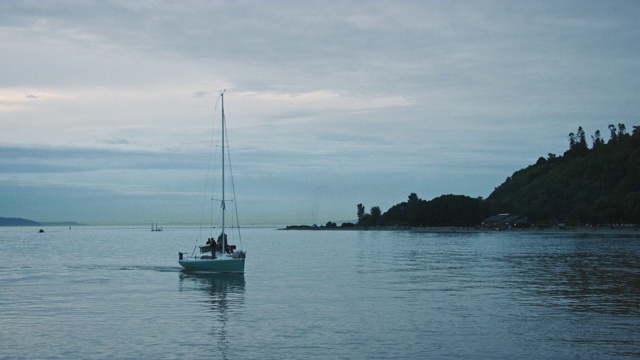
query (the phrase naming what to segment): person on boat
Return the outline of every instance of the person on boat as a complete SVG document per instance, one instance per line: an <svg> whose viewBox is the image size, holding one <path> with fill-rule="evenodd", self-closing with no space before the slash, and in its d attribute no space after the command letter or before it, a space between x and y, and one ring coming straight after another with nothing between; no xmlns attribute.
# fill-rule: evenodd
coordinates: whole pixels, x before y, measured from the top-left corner
<svg viewBox="0 0 640 360"><path fill-rule="evenodd" d="M206 243L210 248L211 249L212 257L214 260L216 257L216 247L215 243L214 238L208 238L207 242Z"/></svg>
<svg viewBox="0 0 640 360"><path fill-rule="evenodd" d="M225 233L221 233L218 238L217 243L216 249L221 252L223 252L223 248L226 247L227 243L227 234ZM224 237L224 243L223 240L223 235Z"/></svg>
<svg viewBox="0 0 640 360"><path fill-rule="evenodd" d="M236 248L236 246L234 245L229 245L227 239L227 234L225 233L226 234L222 234L218 237L217 245L216 247L217 251L223 252L224 248L224 252L228 254L232 254ZM223 241L223 235L224 235L224 244Z"/></svg>

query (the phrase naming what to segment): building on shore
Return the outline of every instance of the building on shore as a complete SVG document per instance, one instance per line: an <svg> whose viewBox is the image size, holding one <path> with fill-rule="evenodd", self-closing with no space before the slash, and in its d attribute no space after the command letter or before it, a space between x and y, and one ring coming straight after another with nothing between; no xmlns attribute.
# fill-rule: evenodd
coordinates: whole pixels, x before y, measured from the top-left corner
<svg viewBox="0 0 640 360"><path fill-rule="evenodd" d="M481 223L481 227L483 228L501 230L507 229L522 228L530 228L532 224L527 218L517 215L505 213L506 214L498 214L485 219Z"/></svg>

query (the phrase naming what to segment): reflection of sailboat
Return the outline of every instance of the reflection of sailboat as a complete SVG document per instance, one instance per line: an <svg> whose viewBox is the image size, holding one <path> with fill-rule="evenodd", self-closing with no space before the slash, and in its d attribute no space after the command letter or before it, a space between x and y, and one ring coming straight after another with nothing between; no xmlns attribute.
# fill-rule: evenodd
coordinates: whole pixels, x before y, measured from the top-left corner
<svg viewBox="0 0 640 360"><path fill-rule="evenodd" d="M202 323L211 327L209 330L211 335L218 341L216 345L220 356L217 358L229 358L228 354L232 347L229 339L227 326L232 314L244 306L245 277L243 273L213 273L191 272L182 272L180 275L180 282L179 291L196 291L205 293L207 298L207 302L211 304L207 311L218 320L214 322L208 321Z"/></svg>
<svg viewBox="0 0 640 360"><path fill-rule="evenodd" d="M179 255L179 264L187 270L194 271L221 272L235 272L240 273L244 272L245 260L246 254L243 250L236 251L236 246L228 244L228 235L233 235L225 231L226 221L225 214L226 209L225 176L225 146L226 126L224 110L224 92L220 95L221 103L221 150L222 156L221 175L221 231L217 239L211 235L204 246L196 246L190 255L180 252ZM196 248L199 248L200 254L211 252L211 255L195 255ZM232 199L234 209L237 222L237 209L235 199ZM239 226L236 222L236 227L238 239L240 240ZM233 176L229 170L230 179L233 187ZM231 196L235 197L235 191L234 189Z"/></svg>
<svg viewBox="0 0 640 360"><path fill-rule="evenodd" d="M217 310L221 312L227 311L231 308L236 308L242 306L245 287L245 281L244 274L240 273L216 273L194 272L182 272L180 275L180 291L198 290L202 290L210 295L212 306L212 310Z"/></svg>
<svg viewBox="0 0 640 360"><path fill-rule="evenodd" d="M229 294L243 294L245 289L245 279L244 274L224 273L213 273L191 272L181 272L180 275L181 291L185 291L189 290L188 286L193 285L195 289L204 290L208 291L217 298L225 297Z"/></svg>

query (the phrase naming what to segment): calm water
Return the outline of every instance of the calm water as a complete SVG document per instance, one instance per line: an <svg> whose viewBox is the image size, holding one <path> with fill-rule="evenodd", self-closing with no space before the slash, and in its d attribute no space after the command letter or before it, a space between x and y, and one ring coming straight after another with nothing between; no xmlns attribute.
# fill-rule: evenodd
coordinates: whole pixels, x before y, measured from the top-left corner
<svg viewBox="0 0 640 360"><path fill-rule="evenodd" d="M244 248L249 252L245 275L206 276L183 273L177 263L177 252L192 249L198 228L166 228L161 232L152 232L147 228L85 227L48 229L41 235L33 228L0 228L0 358L83 358L87 359L140 358L302 359L307 358L373 359L504 358L534 359L549 358L640 358L640 237L617 235L567 235L512 233L433 234L404 232L280 231L272 229L246 229L243 234Z"/></svg>

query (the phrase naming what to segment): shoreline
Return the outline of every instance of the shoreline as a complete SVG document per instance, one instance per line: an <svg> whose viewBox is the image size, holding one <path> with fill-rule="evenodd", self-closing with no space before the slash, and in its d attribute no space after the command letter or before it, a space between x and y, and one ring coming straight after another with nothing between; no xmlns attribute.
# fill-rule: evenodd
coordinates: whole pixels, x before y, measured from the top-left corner
<svg viewBox="0 0 640 360"><path fill-rule="evenodd" d="M554 227L544 228L530 227L532 228L510 229L491 229L475 227L417 227L399 226L377 227L341 227L329 228L322 226L313 227L304 225L302 226L291 225L284 228L277 229L288 231L294 230L303 231L401 231L427 233L487 233L502 232L506 233L551 234L592 234L615 235L636 235L640 237L640 227L588 227L584 226L563 228Z"/></svg>

